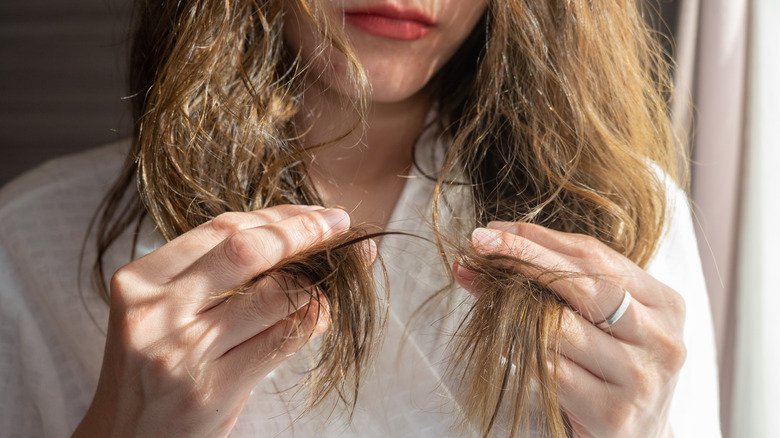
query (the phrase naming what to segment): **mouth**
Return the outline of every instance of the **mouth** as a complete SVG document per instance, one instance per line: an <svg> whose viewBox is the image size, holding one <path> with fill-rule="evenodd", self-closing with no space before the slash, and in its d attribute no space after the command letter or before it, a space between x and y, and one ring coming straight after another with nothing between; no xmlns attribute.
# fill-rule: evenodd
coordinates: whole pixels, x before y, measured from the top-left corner
<svg viewBox="0 0 780 438"><path fill-rule="evenodd" d="M404 9L394 5L386 4L344 11L344 19L346 23L375 36L403 41L411 41L423 38L431 32L435 26L435 22L423 12L412 9Z"/></svg>

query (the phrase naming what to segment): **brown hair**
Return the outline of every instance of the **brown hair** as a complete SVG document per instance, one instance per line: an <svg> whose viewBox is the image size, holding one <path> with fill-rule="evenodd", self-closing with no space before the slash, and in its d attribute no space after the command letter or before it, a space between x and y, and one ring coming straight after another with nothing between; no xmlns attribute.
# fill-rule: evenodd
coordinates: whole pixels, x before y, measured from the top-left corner
<svg viewBox="0 0 780 438"><path fill-rule="evenodd" d="M437 181L433 220L442 255L467 254L470 268L483 274L484 289L453 338L452 371L461 380L463 424L486 436L497 432L498 414L506 412L506 434L516 435L532 421L527 416L532 374L540 381L540 399L545 411L540 426L556 436L566 436L566 422L558 407L555 373L543 366L548 358L555 363L563 303L538 280L496 268L492 259L471 253L466 235L452 235L436 218L454 183L470 187L475 226L494 220L531 222L559 230L593 236L645 267L663 234L666 217L665 187L658 169L676 177L681 150L670 131L667 113L668 68L634 1L495 0L472 35L432 82L439 110L436 125L449 144ZM282 40L282 0L236 2L193 0L170 2L140 0L130 69L135 133L132 149L124 170L104 202L97 222L99 259L95 266L96 277L102 278L102 253L123 231L149 214L168 240L223 212L252 210L282 203L318 204L321 200L307 178L306 153L293 124L309 65L285 47ZM305 0L297 4L317 26L321 47L333 47L345 54L358 90L350 103L365 109L367 83L344 35ZM335 348L355 341L347 332L381 325L381 318L359 322L350 317L365 311L341 309L353 328L337 333ZM337 265L336 277L359 271L360 258L346 257ZM318 395L333 388L327 379L344 379L336 372L312 382ZM370 281L356 280L335 283L358 285L360 295L372 295ZM366 356L361 352L348 360L359 364ZM323 369L338 370L336 363L318 365ZM128 189L137 181L139 197ZM454 242L454 251L442 242ZM685 186L684 174L676 182ZM342 252L352 246L337 245Z"/></svg>
<svg viewBox="0 0 780 438"><path fill-rule="evenodd" d="M667 201L662 172L672 175L684 187L688 175L676 173L684 151L671 133L667 111L669 92L668 65L633 1L526 1L492 2L487 20L487 36L473 82L457 93L447 89L440 94L443 108L458 108L442 113L453 140L440 178L437 200L446 196L447 181L463 176L473 191L476 227L495 220L530 222L566 232L592 235L643 267L649 262L664 231ZM522 417L528 410L532 375L539 381L544 428L556 436L566 436L565 420L558 410L555 367L549 372L546 362L557 363L560 318L566 304L544 286L568 273L547 273L531 278L498 267L492 258L476 255L463 243L458 250L471 269L482 274L483 291L453 339L454 353L450 363L464 396L461 406L466 422L486 436L494 428L500 410L509 413L505 423L507 434L515 436L530 419Z"/></svg>

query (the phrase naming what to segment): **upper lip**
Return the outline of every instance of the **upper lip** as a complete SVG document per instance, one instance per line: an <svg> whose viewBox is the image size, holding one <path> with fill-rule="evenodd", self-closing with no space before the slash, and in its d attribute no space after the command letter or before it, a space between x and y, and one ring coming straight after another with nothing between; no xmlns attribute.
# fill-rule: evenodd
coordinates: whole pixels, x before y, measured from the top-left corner
<svg viewBox="0 0 780 438"><path fill-rule="evenodd" d="M434 26L435 22L432 18L421 11L392 4L377 4L379 5L366 6L349 9L344 11L344 15L376 15L398 20L413 21L428 26Z"/></svg>

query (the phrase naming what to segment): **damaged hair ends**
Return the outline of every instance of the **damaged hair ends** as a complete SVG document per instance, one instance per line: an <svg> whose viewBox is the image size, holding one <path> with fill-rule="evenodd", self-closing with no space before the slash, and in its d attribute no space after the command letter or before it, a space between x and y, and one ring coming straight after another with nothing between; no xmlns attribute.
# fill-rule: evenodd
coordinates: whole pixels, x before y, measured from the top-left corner
<svg viewBox="0 0 780 438"><path fill-rule="evenodd" d="M343 53L357 92L346 102L365 112L365 77L343 34L314 3L301 0L294 6L287 0L248 1L185 0L177 1L137 0L129 82L135 127L132 146L123 170L95 216L98 256L93 269L93 281L107 298L103 260L108 249L127 229L138 231L144 218L151 219L159 233L168 241L225 212L253 211L281 204L322 205L322 200L307 175L307 159L311 149L304 148L293 118L301 109L301 98L311 66L285 46L281 29L286 8L298 6L300 15L311 21L322 50L333 48ZM306 289L314 299L328 302L316 308L329 310L330 330L322 336L309 373L299 385L309 394L305 412L335 399L342 402L350 414L355 402L361 376L377 347L386 309L376 290L374 274L364 255L364 241L372 236L356 227L312 250L287 260L270 272L259 273L254 282L269 276L296 290ZM248 291L249 284L233 291L221 291L215 296L222 299Z"/></svg>
<svg viewBox="0 0 780 438"><path fill-rule="evenodd" d="M678 172L684 151L671 132L666 106L671 90L667 63L644 23L636 1L492 0L481 25L431 83L438 110L435 124L448 140L433 211L444 205L452 182L469 190L471 209L455 212L474 228L495 220L531 222L561 231L591 235L643 267L649 262L664 231L667 207L663 172L685 188L688 174ZM319 204L321 200L308 177L304 149L292 118L301 110L301 98L308 66L282 42L283 0L234 2L201 0L163 1L141 0L136 18L138 24L131 60L131 86L135 131L132 150L124 169L97 216L99 258L94 271L102 280L102 256L119 235L148 215L168 240L226 211L249 211L280 204ZM484 290L453 337L452 368L460 380L461 398L468 399L460 424L481 436L520 435L529 422L531 378L539 380L538 396L543 410L532 422L550 436L567 436L566 419L558 409L555 370L540 366L556 356L563 303L538 280L496 268L496 260L473 255L465 237L455 236L433 216L435 235L457 243L441 253L461 255L485 280ZM362 308L333 313L332 325L342 327L331 341L352 344L335 353L324 352L315 371L322 370L312 397L335 391L349 406L353 399L358 372L342 381L341 368L362 370L373 344L366 336L376 336L382 320L366 309L369 285L357 245L333 246L356 253L338 258L328 251L309 255L318 267L297 265L302 277L324 290L333 287L357 287ZM346 55L357 88L350 105L364 109L368 86L343 34L317 14L316 2L297 1L319 31L323 52L334 46ZM348 270L360 278L342 277L320 284L324 277L349 275ZM343 358L357 365L335 364Z"/></svg>
<svg viewBox="0 0 780 438"><path fill-rule="evenodd" d="M463 67L456 71L444 69L437 84L441 130L451 139L437 183L433 209L433 222L445 260L459 259L480 276L480 294L453 335L450 371L458 391L462 416L458 430L470 436L521 436L532 426L546 436L564 437L571 432L557 402L556 360L559 349L561 315L567 305L545 286L572 273L539 271L543 276L524 276L500 267L509 263L533 264L533 260L500 260L475 254L470 245L469 232L492 221L529 222L564 232L591 235L644 268L652 258L665 231L668 208L665 177L687 188L687 155L684 142L674 137L667 108L671 95L670 66L654 36L649 31L636 1L491 1L481 32L473 35L470 54L450 61ZM439 222L439 212L451 207L463 187L469 193L471 217L464 218L464 230L454 230ZM463 219L466 210L450 212Z"/></svg>

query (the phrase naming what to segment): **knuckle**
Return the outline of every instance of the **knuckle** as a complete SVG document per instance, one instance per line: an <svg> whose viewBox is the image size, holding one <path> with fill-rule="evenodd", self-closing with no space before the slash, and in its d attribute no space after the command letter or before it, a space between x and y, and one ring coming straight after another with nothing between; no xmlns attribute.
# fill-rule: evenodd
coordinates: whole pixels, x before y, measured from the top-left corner
<svg viewBox="0 0 780 438"><path fill-rule="evenodd" d="M112 276L109 282L110 298L112 308L117 308L121 309L129 305L133 300L135 290L144 284L141 274L136 271L131 263L117 270Z"/></svg>
<svg viewBox="0 0 780 438"><path fill-rule="evenodd" d="M595 302L603 305L602 308L604 312L604 318L612 314L620 304L615 302L615 296L616 286L611 281L598 277L592 277L591 281L593 282L591 288L589 288L590 292L589 298Z"/></svg>
<svg viewBox="0 0 780 438"><path fill-rule="evenodd" d="M624 430L629 423L634 414L634 407L628 403L615 403L607 409L603 409L604 421L608 429L615 431L619 431Z"/></svg>
<svg viewBox="0 0 780 438"><path fill-rule="evenodd" d="M294 312L297 307L293 297L290 292L281 292L304 288L299 283L286 276L270 276L261 280L259 284L252 288L247 304L243 309L244 316L251 320L256 320L259 318L270 320L270 324L276 323L278 319L282 315L288 315Z"/></svg>
<svg viewBox="0 0 780 438"><path fill-rule="evenodd" d="M302 214L297 217L298 221L300 235L302 238L302 242L308 242L320 240L328 228L325 223L324 219L322 219L320 215L308 214Z"/></svg>
<svg viewBox="0 0 780 438"><path fill-rule="evenodd" d="M292 329L281 341L277 348L278 353L284 356L288 356L295 353L301 349L308 341L312 332L306 322L302 322L299 320L295 320Z"/></svg>
<svg viewBox="0 0 780 438"><path fill-rule="evenodd" d="M186 393L182 401L182 406L185 412L196 414L200 412L208 412L214 410L210 408L217 400L216 391L200 385L193 385Z"/></svg>
<svg viewBox="0 0 780 438"><path fill-rule="evenodd" d="M674 345L672 352L672 356L673 364L675 370L679 370L685 362L687 358L687 348L682 340L678 340Z"/></svg>
<svg viewBox="0 0 780 438"><path fill-rule="evenodd" d="M648 369L644 364L633 361L628 367L628 371L633 389L640 398L644 399L649 396L655 391L656 385L656 381L651 374Z"/></svg>
<svg viewBox="0 0 780 438"><path fill-rule="evenodd" d="M223 213L215 217L211 222L211 228L217 233L222 236L229 236L241 230L245 222L243 213L228 212L227 213Z"/></svg>
<svg viewBox="0 0 780 438"><path fill-rule="evenodd" d="M271 336L267 337L264 347L260 350L266 359L283 358L287 357L297 352L307 344L311 339L316 323L318 315L311 313L302 317L290 318L286 322L278 325Z"/></svg>
<svg viewBox="0 0 780 438"><path fill-rule="evenodd" d="M267 366L270 363L277 362L281 359L295 352L298 349L293 349L291 345L284 346L291 342L286 337L287 333L280 330L275 330L275 332L283 333L279 335L275 333L270 333L265 338L255 353L256 356L253 362Z"/></svg>
<svg viewBox="0 0 780 438"><path fill-rule="evenodd" d="M577 256L583 259L597 264L605 260L606 257L605 252L605 245L600 241L594 237L590 236L582 236L574 247L575 247Z"/></svg>
<svg viewBox="0 0 780 438"><path fill-rule="evenodd" d="M130 267L124 266L116 271L112 276L110 282L110 288L113 296L115 292L121 294L126 288L128 284L132 284L135 276Z"/></svg>
<svg viewBox="0 0 780 438"><path fill-rule="evenodd" d="M171 376L176 366L176 362L170 354L156 354L149 358L146 366L147 372L146 374L152 376L159 378L163 378L166 376Z"/></svg>
<svg viewBox="0 0 780 438"><path fill-rule="evenodd" d="M262 320L270 318L273 314L271 310L273 307L273 300L269 299L270 294L263 290L251 290L247 305L242 308L243 318L250 321ZM268 323L269 326L276 321Z"/></svg>
<svg viewBox="0 0 780 438"><path fill-rule="evenodd" d="M259 258L257 247L250 234L244 231L238 231L225 239L223 246L224 254L228 262L240 268L249 268L254 267L258 264Z"/></svg>
<svg viewBox="0 0 780 438"><path fill-rule="evenodd" d="M182 337L173 337L163 340L159 340L138 352L144 356L146 361L142 375L146 378L150 379L150 383L166 387L171 382L185 378L191 388L204 382L208 374L203 372L202 365L198 361L193 361L192 350L194 346L188 343Z"/></svg>
<svg viewBox="0 0 780 438"><path fill-rule="evenodd" d="M617 308L618 304L614 302L614 298L615 287L613 283L597 276L586 276L575 284L582 285L578 287L581 302L579 304L585 307L586 311L586 315L592 322L599 322L604 320L612 314Z"/></svg>
<svg viewBox="0 0 780 438"><path fill-rule="evenodd" d="M682 367L687 357L687 348L683 340L680 336L666 336L659 341L659 353L663 356L659 358L663 363L669 374L674 374Z"/></svg>
<svg viewBox="0 0 780 438"><path fill-rule="evenodd" d="M668 301L668 305L671 312L677 317L684 318L686 313L686 303L684 299L681 294L677 293L676 291L672 291L669 295Z"/></svg>

